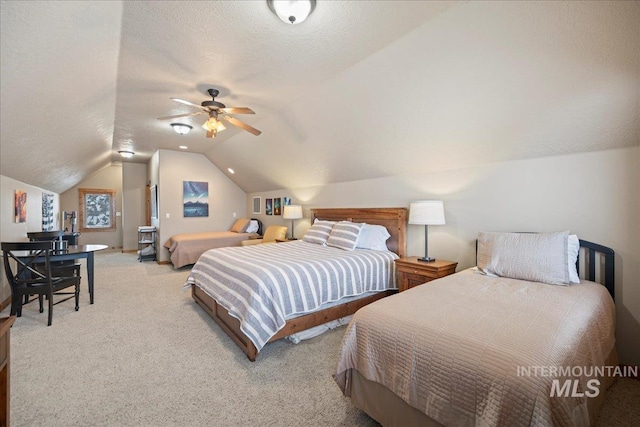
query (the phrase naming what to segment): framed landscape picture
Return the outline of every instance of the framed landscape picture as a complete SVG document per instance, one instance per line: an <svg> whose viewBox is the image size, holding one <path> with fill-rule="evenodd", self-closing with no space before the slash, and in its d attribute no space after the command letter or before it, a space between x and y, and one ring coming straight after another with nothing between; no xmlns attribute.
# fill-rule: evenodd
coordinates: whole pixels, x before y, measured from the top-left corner
<svg viewBox="0 0 640 427"><path fill-rule="evenodd" d="M274 198L273 201L273 215L281 215L281 198Z"/></svg>
<svg viewBox="0 0 640 427"><path fill-rule="evenodd" d="M184 217L208 217L209 210L208 197L208 182L183 181L183 213Z"/></svg>
<svg viewBox="0 0 640 427"><path fill-rule="evenodd" d="M265 211L266 215L273 215L273 200L272 198L268 198L266 199L265 200Z"/></svg>

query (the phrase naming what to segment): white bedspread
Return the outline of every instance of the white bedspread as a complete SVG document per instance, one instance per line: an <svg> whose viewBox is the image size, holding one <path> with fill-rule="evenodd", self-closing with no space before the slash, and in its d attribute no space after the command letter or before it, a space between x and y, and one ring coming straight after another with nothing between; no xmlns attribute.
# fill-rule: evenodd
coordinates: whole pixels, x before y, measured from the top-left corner
<svg viewBox="0 0 640 427"><path fill-rule="evenodd" d="M335 378L345 395L350 396L349 380L351 370L355 369L367 379L383 385L410 405L442 424L459 426L470 425L589 425L594 422L588 403L589 397L549 397L554 377L538 375L518 376L518 367L573 367L604 366L614 347L615 307L604 286L590 282L567 286L557 286L518 280L488 277L466 270L384 299L363 308L356 313L346 332ZM580 391L589 391L585 385L588 378L569 376L580 381Z"/></svg>

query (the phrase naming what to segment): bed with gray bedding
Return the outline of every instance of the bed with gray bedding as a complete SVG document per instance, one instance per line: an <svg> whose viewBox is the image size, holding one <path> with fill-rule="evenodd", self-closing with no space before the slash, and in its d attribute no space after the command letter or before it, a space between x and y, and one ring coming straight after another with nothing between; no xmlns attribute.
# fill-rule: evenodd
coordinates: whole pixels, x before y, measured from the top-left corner
<svg viewBox="0 0 640 427"><path fill-rule="evenodd" d="M615 308L613 300L613 250L581 241L596 248L607 250L606 261L610 269L588 250L584 265L587 278L571 284L557 285L507 277L494 277L469 269L419 286L364 307L355 314L347 329L334 378L344 395L350 397L354 404L385 426L451 425L458 426L486 425L523 426L553 425L560 426L588 426L594 424L606 390L612 381L611 376L601 372L589 372L591 368L618 366L615 345ZM607 288L594 281L597 269L601 278L608 278ZM556 266L567 265L566 246Z"/></svg>

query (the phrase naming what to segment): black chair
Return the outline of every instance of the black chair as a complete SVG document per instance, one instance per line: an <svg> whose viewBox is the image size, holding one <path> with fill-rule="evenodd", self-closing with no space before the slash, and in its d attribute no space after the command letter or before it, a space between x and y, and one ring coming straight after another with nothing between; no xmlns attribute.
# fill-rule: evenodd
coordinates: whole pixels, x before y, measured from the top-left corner
<svg viewBox="0 0 640 427"><path fill-rule="evenodd" d="M11 307L10 314L21 318L23 304L30 302L28 297L38 295L39 311L43 313L43 297L48 298L48 327L52 324L53 305L63 302L75 297L75 311L79 310L80 275L63 276L59 275L66 270L52 270L50 255L52 251L50 242L2 242L1 247L3 254L5 272L11 288ZM69 295L54 303L54 295ZM71 287L75 288L73 292L63 290Z"/></svg>
<svg viewBox="0 0 640 427"><path fill-rule="evenodd" d="M77 241L77 236L65 234L63 230L54 230L56 231L36 232L28 232L27 235L30 241L47 241L51 242L55 241L66 240L70 245L73 240ZM52 268L54 271L54 275L59 275L66 276L73 275L80 276L80 272L81 264L79 264L78 260L70 260L66 261L60 261L52 263Z"/></svg>

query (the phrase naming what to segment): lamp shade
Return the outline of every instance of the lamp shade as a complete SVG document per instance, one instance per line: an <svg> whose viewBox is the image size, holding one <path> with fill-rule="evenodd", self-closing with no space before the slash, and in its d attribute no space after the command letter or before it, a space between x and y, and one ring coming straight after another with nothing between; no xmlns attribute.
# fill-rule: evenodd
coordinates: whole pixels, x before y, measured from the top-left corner
<svg viewBox="0 0 640 427"><path fill-rule="evenodd" d="M408 219L409 224L436 225L441 225L445 224L445 219L443 201L417 201L410 204L409 221Z"/></svg>
<svg viewBox="0 0 640 427"><path fill-rule="evenodd" d="M302 206L300 205L285 205L283 209L283 219L299 219L303 218L302 210Z"/></svg>

